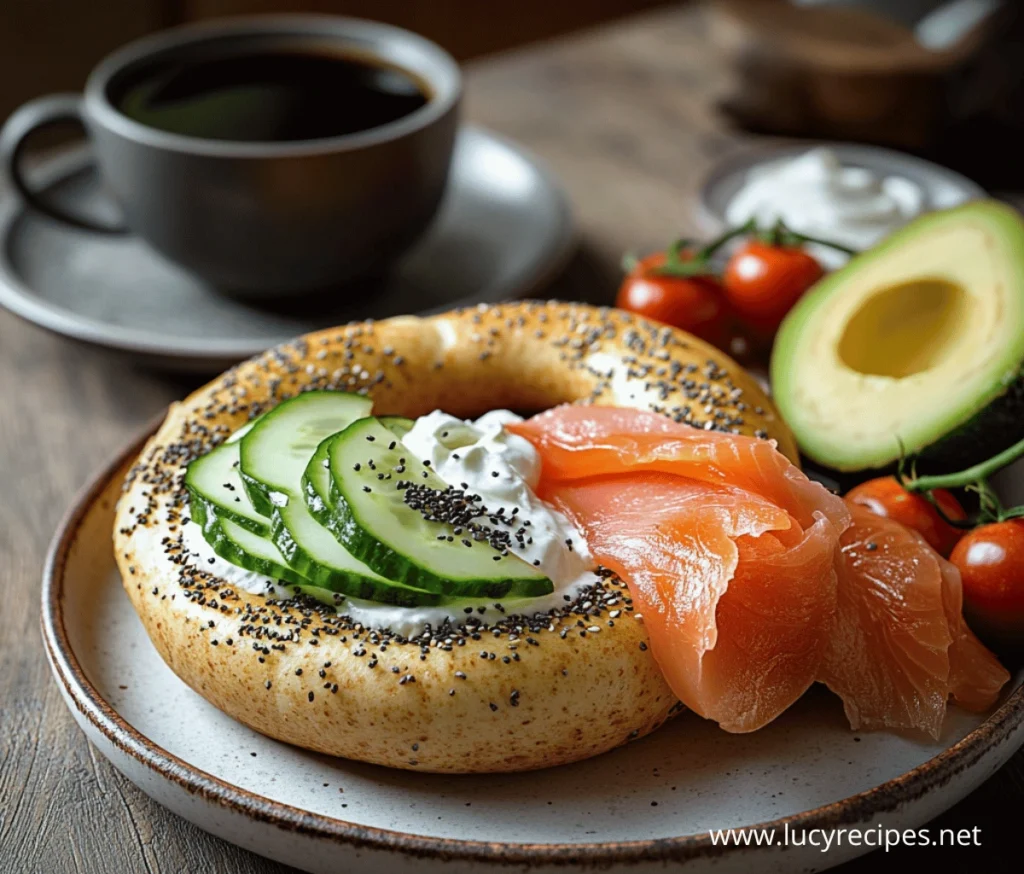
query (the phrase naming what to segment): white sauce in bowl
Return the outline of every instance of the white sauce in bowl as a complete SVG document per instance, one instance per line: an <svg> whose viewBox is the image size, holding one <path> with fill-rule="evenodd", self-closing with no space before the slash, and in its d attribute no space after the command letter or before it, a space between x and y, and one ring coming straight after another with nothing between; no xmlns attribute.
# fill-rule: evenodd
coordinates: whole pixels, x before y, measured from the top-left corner
<svg viewBox="0 0 1024 874"><path fill-rule="evenodd" d="M748 171L743 185L726 206L726 220L730 226L743 224L753 217L761 227L769 228L779 219L794 231L829 240L860 251L871 247L889 234L926 210L924 191L915 183L899 176L882 177L865 168L842 165L835 153L826 148L815 148L795 158L761 164ZM848 258L842 252L815 245L811 252L828 267L841 266Z"/></svg>

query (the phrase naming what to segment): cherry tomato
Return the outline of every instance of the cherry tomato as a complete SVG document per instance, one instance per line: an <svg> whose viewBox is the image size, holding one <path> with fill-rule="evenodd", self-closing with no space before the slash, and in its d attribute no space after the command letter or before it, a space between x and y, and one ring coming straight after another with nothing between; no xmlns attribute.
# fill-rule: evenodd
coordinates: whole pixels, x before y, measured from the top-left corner
<svg viewBox="0 0 1024 874"><path fill-rule="evenodd" d="M877 515L890 518L921 534L934 549L944 557L948 557L964 532L944 521L933 505L921 495L907 492L894 477L882 477L865 482L850 490L846 496L847 500L860 505ZM946 490L938 489L931 493L948 519L963 520L967 516L956 498Z"/></svg>
<svg viewBox="0 0 1024 874"><path fill-rule="evenodd" d="M1005 521L982 525L966 534L955 547L949 560L960 570L963 583L964 609L969 622L978 626L975 630L1009 638L1018 642L1024 640L1024 519L1012 519Z"/></svg>
<svg viewBox="0 0 1024 874"><path fill-rule="evenodd" d="M666 264L666 253L659 252L642 259L626 276L616 298L616 307L685 330L719 347L727 342L727 310L720 282L712 275L675 276L656 272Z"/></svg>
<svg viewBox="0 0 1024 874"><path fill-rule="evenodd" d="M824 270L818 261L799 246L780 246L752 239L735 251L728 262L722 279L727 300L734 313L757 334L765 338L773 336L783 319L801 296L824 275Z"/></svg>

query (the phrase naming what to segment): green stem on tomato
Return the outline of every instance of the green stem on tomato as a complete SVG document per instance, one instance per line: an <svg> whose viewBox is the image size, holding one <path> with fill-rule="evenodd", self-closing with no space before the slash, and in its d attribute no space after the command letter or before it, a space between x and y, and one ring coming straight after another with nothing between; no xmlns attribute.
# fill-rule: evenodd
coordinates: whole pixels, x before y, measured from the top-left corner
<svg viewBox="0 0 1024 874"><path fill-rule="evenodd" d="M756 219L751 218L744 224L733 228L727 231L701 249L697 257L706 260L713 256L722 246L739 236L748 235L757 233Z"/></svg>
<svg viewBox="0 0 1024 874"><path fill-rule="evenodd" d="M991 458L959 472L926 476L915 476L903 482L904 488L909 492L920 493L942 488L961 488L971 486L985 480L986 478L1024 455L1024 438Z"/></svg>
<svg viewBox="0 0 1024 874"><path fill-rule="evenodd" d="M851 256L858 254L857 250L835 242L802 233L789 228L780 218L773 229L773 233L777 235L774 239L778 241L773 244L777 245L814 244L827 247Z"/></svg>
<svg viewBox="0 0 1024 874"><path fill-rule="evenodd" d="M715 273L710 263L710 259L721 247L734 238L756 232L756 225L753 218L743 225L731 229L694 253L692 257L684 259L681 254L693 244L693 240L683 239L676 240L666 251L666 260L664 264L651 270L652 275L679 277L707 276Z"/></svg>
<svg viewBox="0 0 1024 874"><path fill-rule="evenodd" d="M661 265L650 270L650 275L682 278L713 275L714 271L704 254L704 250L699 251L689 258L685 258L683 253L693 245L693 241L686 238L681 238L674 241L665 251L665 262Z"/></svg>
<svg viewBox="0 0 1024 874"><path fill-rule="evenodd" d="M773 246L797 246L809 243L828 247L852 256L857 254L856 250L834 242L811 236L792 230L780 218L769 230L763 230L758 227L756 219L752 217L741 225L729 229L687 258L682 254L693 245L693 241L685 238L676 239L665 251L665 263L650 270L651 275L683 278L716 275L709 261L723 246L740 236L754 236ZM622 259L622 268L627 274L633 272L642 263L633 253L627 253Z"/></svg>
<svg viewBox="0 0 1024 874"><path fill-rule="evenodd" d="M956 519L948 516L941 505L930 492L925 492L920 494L936 511L939 517L947 524L955 528L962 530L970 530L974 528L979 524L977 519L969 517L961 519Z"/></svg>
<svg viewBox="0 0 1024 874"><path fill-rule="evenodd" d="M666 260L664 266L673 267L689 263L694 259L684 259L683 254L687 248L693 246L693 241L687 238L678 238L670 244L666 251Z"/></svg>
<svg viewBox="0 0 1024 874"><path fill-rule="evenodd" d="M897 480L907 492L919 494L929 502L945 522L958 529L970 529L982 524L1024 517L1024 506L1004 508L998 496L988 481L988 477L1024 455L1024 438L991 458L958 472L928 476L917 476L914 459L910 459L911 475L907 476L905 471L908 462L902 442L897 438L901 452L896 474ZM935 489L963 488L978 495L979 512L965 519L953 519L947 516L942 507L932 494Z"/></svg>

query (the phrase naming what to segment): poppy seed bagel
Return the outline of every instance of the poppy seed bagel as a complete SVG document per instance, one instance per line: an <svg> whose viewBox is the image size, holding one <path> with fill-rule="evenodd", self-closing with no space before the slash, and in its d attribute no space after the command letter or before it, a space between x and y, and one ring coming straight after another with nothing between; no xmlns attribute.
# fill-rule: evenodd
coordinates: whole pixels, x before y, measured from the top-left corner
<svg viewBox="0 0 1024 874"><path fill-rule="evenodd" d="M126 479L116 513L114 544L126 591L162 658L182 680L219 709L265 735L316 751L399 768L440 772L484 772L528 770L584 759L651 732L681 708L651 654L643 622L621 580L607 575L565 606L545 613L503 617L499 624L467 622L425 631L412 639L354 623L339 610L301 599L277 601L249 592L204 568L182 540L190 510L182 469L249 420L302 390L329 389L368 394L375 414L414 417L439 409L468 418L499 407L532 412L565 403L595 403L651 409L690 424L773 438L791 460L797 457L792 438L755 380L724 354L691 336L620 311L559 303L524 302L461 310L428 318L401 317L312 333L238 365L171 408Z"/></svg>

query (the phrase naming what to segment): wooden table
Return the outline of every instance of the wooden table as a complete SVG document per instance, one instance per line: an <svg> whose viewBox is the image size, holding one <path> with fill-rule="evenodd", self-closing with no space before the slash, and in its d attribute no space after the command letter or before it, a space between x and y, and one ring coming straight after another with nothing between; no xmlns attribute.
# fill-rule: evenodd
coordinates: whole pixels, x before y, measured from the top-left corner
<svg viewBox="0 0 1024 874"><path fill-rule="evenodd" d="M152 374L49 335L0 312L0 562L5 590L0 612L0 872L151 872L261 874L288 870L203 833L151 801L96 754L74 724L50 678L39 636L39 576L44 553L57 521L78 486L164 406L193 387L189 380ZM581 249L564 277L550 290L554 296L607 296L615 286L621 252L657 246L678 232L692 231L696 186L713 159L742 139L724 129L710 103L722 75L708 49L700 14L688 9L670 9L474 64L468 70L467 116L523 143L550 164L570 193L582 234ZM935 825L957 828L981 827L983 847L956 854L947 850L904 850L849 863L845 872L891 871L940 859L964 870L992 872L1020 870L1013 853L1015 827L1024 799L1024 753Z"/></svg>

